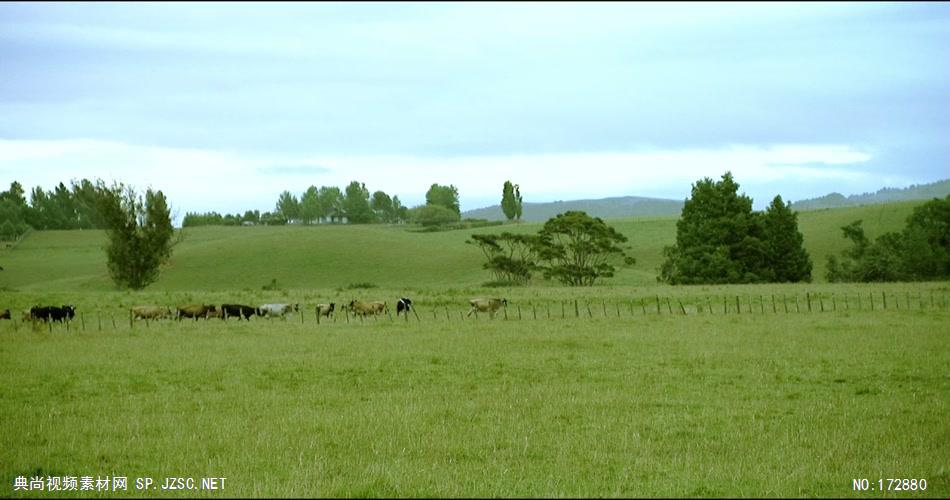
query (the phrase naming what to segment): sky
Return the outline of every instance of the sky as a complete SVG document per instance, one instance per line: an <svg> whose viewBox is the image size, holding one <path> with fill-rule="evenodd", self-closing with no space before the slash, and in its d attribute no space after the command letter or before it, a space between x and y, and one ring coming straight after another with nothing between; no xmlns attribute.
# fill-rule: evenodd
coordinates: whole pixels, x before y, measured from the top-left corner
<svg viewBox="0 0 950 500"><path fill-rule="evenodd" d="M669 3L568 2L198 3L104 3L0 2L0 190L17 180L29 191L85 178L163 190L179 220L188 212L242 213L246 210L272 211L282 190L300 196L310 185L344 187L355 179L415 207L433 183L458 187L462 211L499 204L505 180L518 184L525 203L631 195L686 200L695 181L729 172L760 210L777 194L789 202L837 192L847 195L950 179L950 2Z"/></svg>

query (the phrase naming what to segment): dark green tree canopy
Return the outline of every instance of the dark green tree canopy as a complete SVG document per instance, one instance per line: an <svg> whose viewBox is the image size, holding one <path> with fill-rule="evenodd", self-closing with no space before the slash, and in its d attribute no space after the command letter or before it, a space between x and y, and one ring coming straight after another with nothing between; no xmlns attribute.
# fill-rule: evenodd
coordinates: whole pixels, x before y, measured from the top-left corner
<svg viewBox="0 0 950 500"><path fill-rule="evenodd" d="M460 213L459 194L457 189L454 185L444 186L437 184L432 184L426 195L426 205L436 205L447 208L455 213L455 221L460 220L461 216Z"/></svg>
<svg viewBox="0 0 950 500"><path fill-rule="evenodd" d="M950 278L950 195L943 199L935 198L915 208L901 231L886 233L871 241L865 236L861 219L842 227L843 236L852 242L852 247L844 251L840 257L832 255L828 256L826 277L831 282L846 281L868 282L883 281L912 281Z"/></svg>
<svg viewBox="0 0 950 500"><path fill-rule="evenodd" d="M691 197L686 200L677 227L676 243L664 249L664 259L658 279L673 284L700 284L749 283L779 281L810 281L811 261L802 245L802 238L797 229L797 215L777 196L765 214L752 212L752 199L738 192L739 185L734 181L731 172L726 172L718 183L707 177L693 184Z"/></svg>
<svg viewBox="0 0 950 500"><path fill-rule="evenodd" d="M343 211L349 223L362 224L370 223L374 221L374 215L369 203L370 199L370 194L364 183L359 182L354 180L346 187L342 203Z"/></svg>
<svg viewBox="0 0 950 500"><path fill-rule="evenodd" d="M520 217L520 192L518 192L518 186L512 184L509 180L504 182L501 204L501 208L504 214L509 221Z"/></svg>

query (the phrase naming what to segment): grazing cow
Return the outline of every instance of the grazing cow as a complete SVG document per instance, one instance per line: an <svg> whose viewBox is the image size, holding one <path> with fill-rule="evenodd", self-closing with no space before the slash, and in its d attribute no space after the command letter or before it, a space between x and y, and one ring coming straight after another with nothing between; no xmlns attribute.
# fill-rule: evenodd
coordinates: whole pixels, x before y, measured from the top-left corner
<svg viewBox="0 0 950 500"><path fill-rule="evenodd" d="M330 303L328 304L317 304L316 308L316 312L321 316L329 317L334 312L335 308L335 303Z"/></svg>
<svg viewBox="0 0 950 500"><path fill-rule="evenodd" d="M255 308L250 306L237 304L222 304L221 308L223 312L222 319L225 319L236 316L240 319L243 319L249 321L249 318L254 315L263 316L262 312L259 308Z"/></svg>
<svg viewBox="0 0 950 500"><path fill-rule="evenodd" d="M373 301L363 302L365 301L352 300L349 304L348 309L353 312L354 316L358 314L365 317L367 315L371 314L376 315L386 313L386 304L382 301Z"/></svg>
<svg viewBox="0 0 950 500"><path fill-rule="evenodd" d="M75 315L75 307L71 305L65 305L61 306L35 306L31 308L30 313L32 319L36 319L46 321L50 320L55 321L65 322L73 319Z"/></svg>
<svg viewBox="0 0 950 500"><path fill-rule="evenodd" d="M9 309L4 309L0 314L0 319L11 319L11 313Z"/></svg>
<svg viewBox="0 0 950 500"><path fill-rule="evenodd" d="M397 302L397 318L401 312L405 312L408 316L408 312L412 309L412 301L408 298L400 298Z"/></svg>
<svg viewBox="0 0 950 500"><path fill-rule="evenodd" d="M173 313L170 308L166 307L151 305L140 305L138 306L133 306L130 310L134 319L148 319L153 320L158 319L173 318Z"/></svg>
<svg viewBox="0 0 950 500"><path fill-rule="evenodd" d="M209 313L215 311L215 306L203 304L188 304L190 305L180 306L177 309L177 317L180 321L182 317L192 318L196 320L199 318L207 318Z"/></svg>
<svg viewBox="0 0 950 500"><path fill-rule="evenodd" d="M479 298L469 300L471 308L467 315L468 316L474 313L481 312L488 312L492 318L494 314L499 308L507 306L507 300L503 298L502 299L494 298L487 299Z"/></svg>
<svg viewBox="0 0 950 500"><path fill-rule="evenodd" d="M282 318L289 312L299 312L299 304L265 304L260 306L259 310L262 316L268 317L277 316Z"/></svg>

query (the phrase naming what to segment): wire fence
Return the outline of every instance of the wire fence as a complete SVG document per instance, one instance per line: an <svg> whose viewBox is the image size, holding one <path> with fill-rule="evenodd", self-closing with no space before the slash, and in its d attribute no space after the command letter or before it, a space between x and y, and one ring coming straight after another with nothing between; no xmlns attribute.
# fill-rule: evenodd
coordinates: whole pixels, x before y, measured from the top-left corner
<svg viewBox="0 0 950 500"><path fill-rule="evenodd" d="M887 292L847 293L807 292L800 294L690 295L686 296L648 295L628 298L552 300L541 300L512 303L493 311L483 311L456 304L413 304L412 308L394 315L390 309L378 314L361 315L344 310L322 315L319 308L303 309L284 318L267 318L253 317L248 321L273 323L290 322L315 325L340 324L362 325L389 322L420 323L454 321L528 321L587 318L615 318L653 316L665 316L781 315L853 312L916 311L946 311L950 303L948 292L930 290L929 293L901 293ZM28 318L26 311L19 317L11 314L10 320L0 322L0 331L18 331L25 328L37 332L73 331L146 330L174 323L189 323L199 326L208 321L228 324L243 323L244 317L224 317L168 319L135 318L131 311L95 310L91 311L77 311L74 317L68 320Z"/></svg>

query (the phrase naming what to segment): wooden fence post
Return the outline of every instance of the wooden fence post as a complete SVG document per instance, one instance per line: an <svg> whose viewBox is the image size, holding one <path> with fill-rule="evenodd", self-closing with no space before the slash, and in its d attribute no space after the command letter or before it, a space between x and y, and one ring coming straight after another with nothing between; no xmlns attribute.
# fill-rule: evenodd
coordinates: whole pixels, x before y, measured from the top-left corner
<svg viewBox="0 0 950 500"><path fill-rule="evenodd" d="M771 294L771 298L772 302L773 313L777 313L776 307L775 298L774 294Z"/></svg>
<svg viewBox="0 0 950 500"><path fill-rule="evenodd" d="M657 294L656 296L656 304L657 314L661 314L660 305L660 300Z"/></svg>
<svg viewBox="0 0 950 500"><path fill-rule="evenodd" d="M799 313L801 312L798 300L797 299L797 295L796 293L795 298L796 312Z"/></svg>
<svg viewBox="0 0 950 500"><path fill-rule="evenodd" d="M684 316L687 314L685 308L679 298L677 300Z"/></svg>
<svg viewBox="0 0 950 500"><path fill-rule="evenodd" d="M886 292L882 291L883 308L886 310L887 309Z"/></svg>
<svg viewBox="0 0 950 500"><path fill-rule="evenodd" d="M670 302L670 298L669 297L665 297L667 305L668 305L668 310L670 314L673 314Z"/></svg>
<svg viewBox="0 0 950 500"><path fill-rule="evenodd" d="M810 312L812 311L810 298L810 293L808 292L806 292L806 299L808 308L808 312Z"/></svg>

